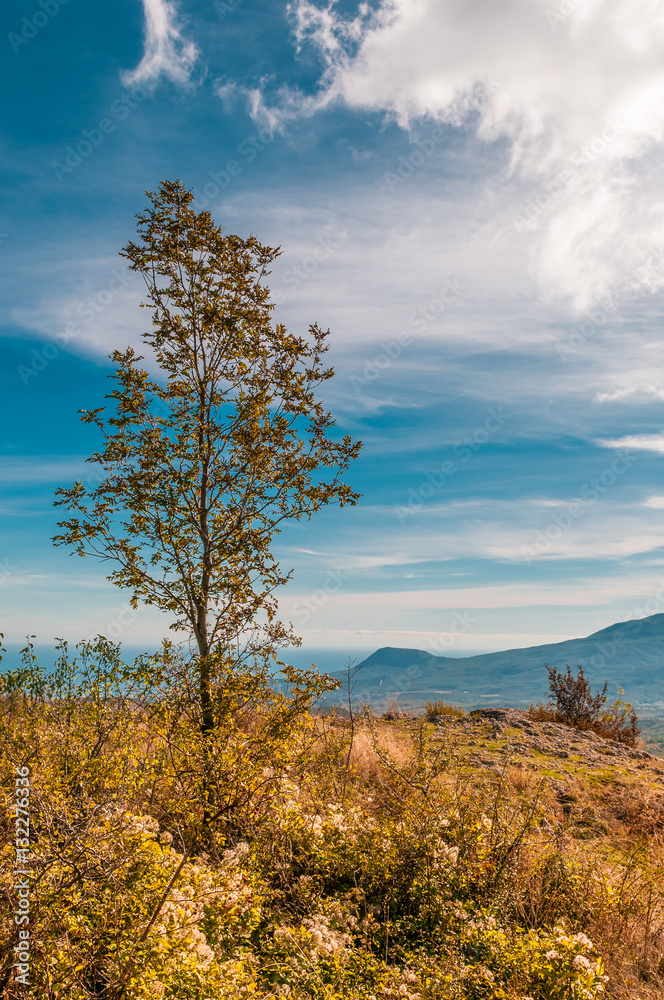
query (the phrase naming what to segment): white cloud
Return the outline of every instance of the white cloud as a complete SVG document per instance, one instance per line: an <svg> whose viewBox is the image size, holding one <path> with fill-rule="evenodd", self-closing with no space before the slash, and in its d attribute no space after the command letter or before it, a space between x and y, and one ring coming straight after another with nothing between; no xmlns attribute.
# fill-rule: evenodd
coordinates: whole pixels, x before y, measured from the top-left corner
<svg viewBox="0 0 664 1000"><path fill-rule="evenodd" d="M643 402L654 397L664 401L664 389L658 387L651 384L639 384L635 385L629 385L615 390L611 392L597 393L593 400L598 403L621 401L635 397Z"/></svg>
<svg viewBox="0 0 664 1000"><path fill-rule="evenodd" d="M144 51L142 60L134 70L122 72L122 83L128 86L139 84L155 84L160 76L164 75L174 82L185 85L191 83L191 75L199 54L197 47L193 42L183 39L178 22L176 6L173 0L142 0L145 16Z"/></svg>
<svg viewBox="0 0 664 1000"><path fill-rule="evenodd" d="M431 621L433 612L478 611L489 609L524 609L534 607L576 607L581 603L586 607L605 607L616 602L634 602L653 595L656 587L661 594L661 583L657 584L652 576L640 573L628 578L624 573L620 575L572 580L543 584L535 588L529 580L519 584L490 585L477 587L419 590L350 592L344 590L330 594L324 606L316 610L304 626L297 624L297 604L310 595L291 593L279 601L282 615L292 618L298 630L326 627L350 631L365 630L368 620L378 628L393 632L395 616L399 617L399 623L407 626L414 614L421 618L424 610ZM448 614L439 618L442 630L449 627L452 620ZM625 607L624 617L635 617L638 609ZM476 619L472 626L480 624Z"/></svg>
<svg viewBox="0 0 664 1000"><path fill-rule="evenodd" d="M643 505L643 506L654 509L664 509L664 496L660 495L654 495L646 500Z"/></svg>
<svg viewBox="0 0 664 1000"><path fill-rule="evenodd" d="M33 297L28 305L7 306L3 319L36 336L51 341L45 355L43 345L26 350L24 365L38 373L62 351L107 358L113 349L123 349L129 345L141 347L141 332L144 327L144 318L139 305L144 298L144 286L139 277L127 269L117 256L96 255L92 252L85 258L74 256L63 246L57 267L35 264L35 272L41 280L43 298ZM33 376L28 373L26 384L34 384Z"/></svg>
<svg viewBox="0 0 664 1000"><path fill-rule="evenodd" d="M520 500L487 504L472 517L459 510L457 520L442 519L439 506L424 504L403 527L394 524L394 509L371 507L361 527L349 532L342 528L335 536L337 547L333 556L298 559L297 573L316 566L322 578L331 566L343 573L343 589L353 578L356 587L371 586L374 578L404 579L406 569L431 567L423 573L426 579L431 579L431 569L447 578L450 573L435 566L455 560L479 560L533 567L552 561L621 561L628 560L664 549L664 528L660 514L621 498L619 481L602 493L598 490L588 491L558 510L535 506ZM380 525L384 530L373 535L363 525ZM385 554L381 544L386 536L390 539L389 553ZM586 486L601 485L597 477L590 477ZM290 552L283 562L290 564ZM537 589L544 586L538 578ZM362 556L357 554L362 545Z"/></svg>
<svg viewBox="0 0 664 1000"><path fill-rule="evenodd" d="M628 435L617 439L603 440L598 440L596 443L600 446L613 449L640 450L664 454L664 433L660 434L656 434Z"/></svg>
<svg viewBox="0 0 664 1000"><path fill-rule="evenodd" d="M233 81L218 81L214 88L215 95L222 101L225 113L230 113L238 102L244 102L251 117L260 127L272 136L276 133L283 133L288 122L297 117L302 111L302 101L299 95L286 88L281 91L281 107L272 107L267 104L264 97L262 86L256 87L248 87Z"/></svg>
<svg viewBox="0 0 664 1000"><path fill-rule="evenodd" d="M323 644L326 648L345 650L350 646L362 647L367 652L386 646L431 650L435 655L460 656L474 655L479 651L488 652L561 642L575 636L567 634L550 633L542 634L470 632L456 636L453 645L440 649L440 632L417 630L317 629L305 630L301 633L306 644L313 647Z"/></svg>
<svg viewBox="0 0 664 1000"><path fill-rule="evenodd" d="M581 312L609 294L649 291L664 286L661 247L664 243L664 204L654 157L664 138L664 0L585 0L564 17L549 0L448 0L385 0L375 13L363 4L357 17L345 20L332 5L323 9L306 0L297 0L293 7L298 45L314 43L326 64L319 93L312 98L281 92L284 114L312 113L339 101L352 108L384 111L407 129L426 119L466 126L486 141L507 140L510 152L507 170L519 192L523 229L533 229L537 247L535 270L545 289L570 298ZM255 96L255 114L265 119L265 105ZM513 193L501 194L503 202L513 202Z"/></svg>

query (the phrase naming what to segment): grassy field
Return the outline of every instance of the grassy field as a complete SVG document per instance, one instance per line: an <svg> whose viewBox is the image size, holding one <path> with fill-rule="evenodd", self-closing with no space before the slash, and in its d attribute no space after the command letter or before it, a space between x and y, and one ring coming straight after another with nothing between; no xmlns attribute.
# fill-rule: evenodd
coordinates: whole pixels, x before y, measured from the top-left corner
<svg viewBox="0 0 664 1000"><path fill-rule="evenodd" d="M0 697L0 772L9 805L22 792L15 775L29 772L31 827L30 984L14 984L16 813L7 807L2 824L0 985L8 998L167 1000L388 1000L595 1000L655 1000L664 994L664 762L633 748L513 712L486 718L453 711L437 719L309 714L306 676L288 698L249 675L229 675L219 692L215 730L203 739L194 701L187 700L187 676L155 688L153 669L132 673L109 653L104 669L95 665L76 692L65 675L56 678L57 696L37 677Z"/></svg>

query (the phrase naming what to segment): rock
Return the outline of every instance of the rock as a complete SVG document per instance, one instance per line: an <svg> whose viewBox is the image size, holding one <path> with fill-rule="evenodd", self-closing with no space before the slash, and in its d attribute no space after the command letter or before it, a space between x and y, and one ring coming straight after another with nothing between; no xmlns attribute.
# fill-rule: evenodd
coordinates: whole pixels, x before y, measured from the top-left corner
<svg viewBox="0 0 664 1000"><path fill-rule="evenodd" d="M649 753L603 737L591 731L581 731L560 723L532 720L523 709L488 707L475 710L464 719L438 719L437 724L446 728L455 727L464 747L474 748L473 762L484 767L495 766L500 758L508 763L512 754L517 761L536 753L581 765L599 769L622 767L646 769L651 761L662 762ZM481 752L489 749L487 742L495 740L504 744L495 748L496 757L490 759ZM649 767L654 774L664 774L662 767Z"/></svg>

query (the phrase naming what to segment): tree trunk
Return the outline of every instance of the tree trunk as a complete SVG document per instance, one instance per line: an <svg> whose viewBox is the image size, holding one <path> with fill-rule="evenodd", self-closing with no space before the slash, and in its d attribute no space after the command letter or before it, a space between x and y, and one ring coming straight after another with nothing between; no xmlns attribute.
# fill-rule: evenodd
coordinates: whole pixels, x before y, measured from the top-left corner
<svg viewBox="0 0 664 1000"><path fill-rule="evenodd" d="M199 693L201 713L201 724L203 764L203 831L204 835L209 832L210 821L214 813L215 796L212 775L213 763L210 742L215 726L212 695L212 674L210 660L210 646L204 629L199 629L197 637L199 652L198 672L199 682ZM199 612L199 620L204 613L201 608Z"/></svg>
<svg viewBox="0 0 664 1000"><path fill-rule="evenodd" d="M199 684L199 694L201 713L201 731L205 736L214 730L214 717L211 688L212 684L211 671L209 659L209 649L205 643L199 642L199 662L198 666Z"/></svg>

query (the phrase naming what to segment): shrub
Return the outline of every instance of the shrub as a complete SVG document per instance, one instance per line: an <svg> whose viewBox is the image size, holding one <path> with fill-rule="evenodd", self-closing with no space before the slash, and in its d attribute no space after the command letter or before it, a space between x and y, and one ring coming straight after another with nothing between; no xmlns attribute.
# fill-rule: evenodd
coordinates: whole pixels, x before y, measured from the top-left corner
<svg viewBox="0 0 664 1000"><path fill-rule="evenodd" d="M461 706L447 704L443 701L438 700L436 701L425 701L425 710L426 718L430 720L440 716L451 716L457 718L461 718L465 717L466 713Z"/></svg>
<svg viewBox="0 0 664 1000"><path fill-rule="evenodd" d="M598 721L600 728L596 729L599 734L616 741L624 743L630 746L636 746L640 733L638 726L638 718L632 705L621 698L624 693L623 689L618 687L618 698L606 710L602 712Z"/></svg>
<svg viewBox="0 0 664 1000"><path fill-rule="evenodd" d="M632 705L622 699L623 689L618 687L618 699L606 708L608 682L604 683L602 690L593 695L590 681L586 678L583 667L579 665L576 678L567 664L565 674L545 664L549 679L550 699L548 704L539 703L528 707L528 714L535 721L555 721L585 731L592 731L599 735L635 747L640 734L637 715Z"/></svg>

